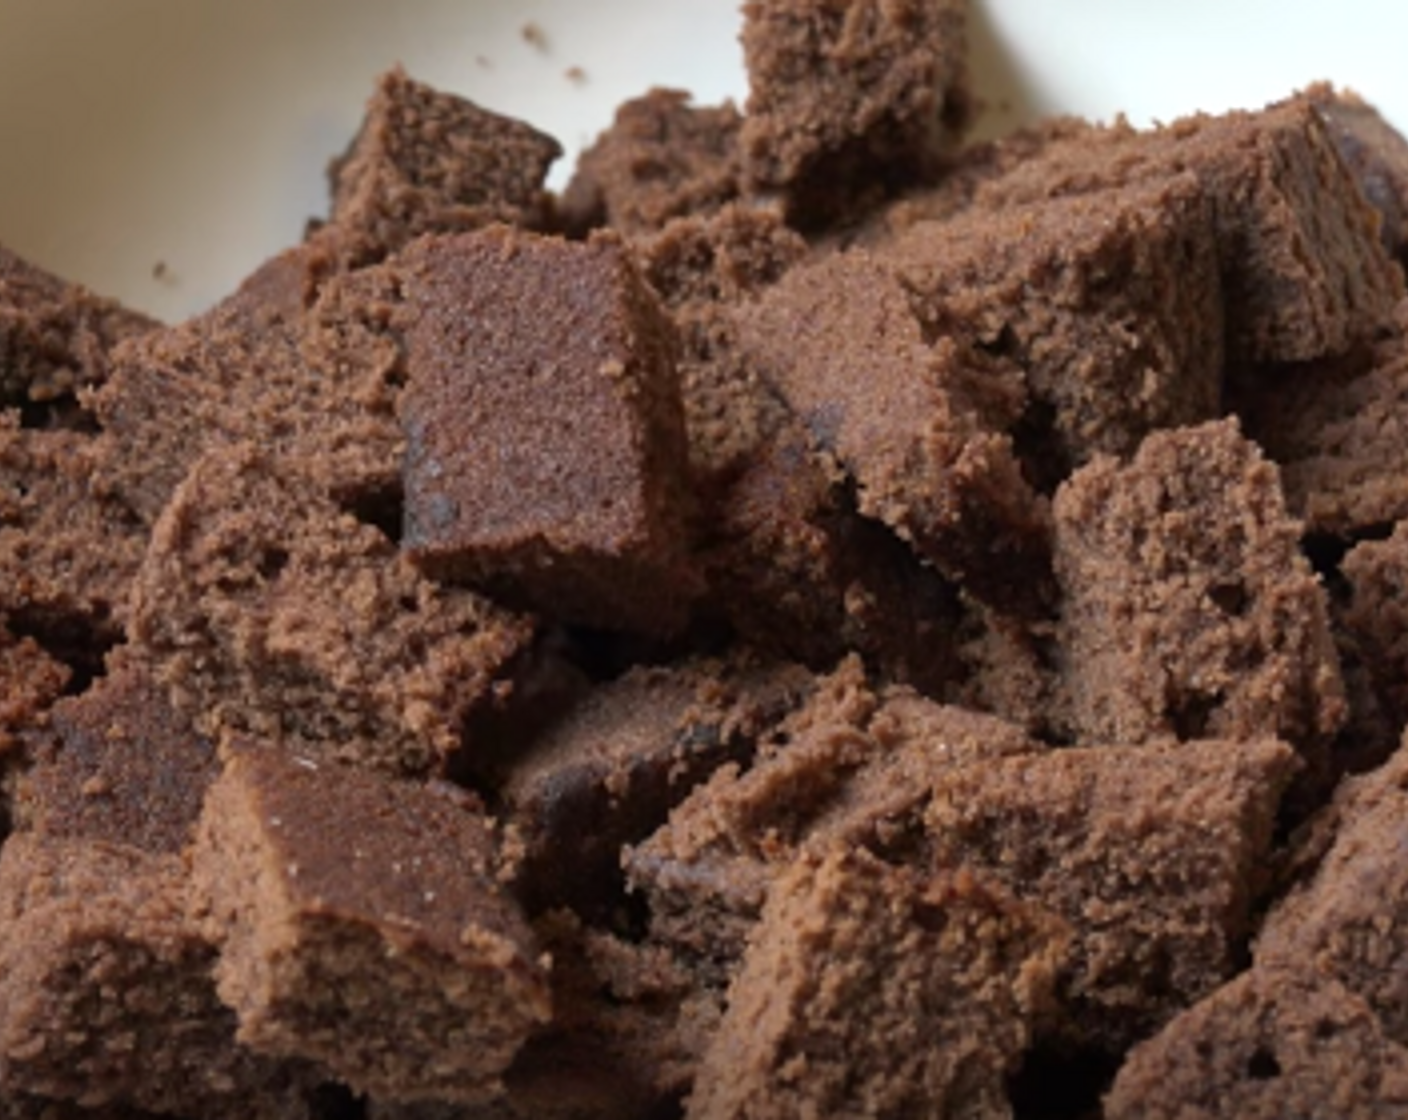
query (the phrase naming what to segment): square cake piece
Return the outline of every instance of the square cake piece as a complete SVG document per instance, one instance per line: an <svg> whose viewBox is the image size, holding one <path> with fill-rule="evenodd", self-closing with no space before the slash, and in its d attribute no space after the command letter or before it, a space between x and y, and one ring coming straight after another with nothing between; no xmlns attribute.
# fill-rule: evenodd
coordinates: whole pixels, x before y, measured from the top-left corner
<svg viewBox="0 0 1408 1120"><path fill-rule="evenodd" d="M523 122L495 114L461 98L413 80L399 66L380 77L360 129L347 152L333 162L328 172L332 188L331 218L325 232L346 267L360 267L381 260L423 233L474 229L499 221L531 227L541 226L547 213L544 183L550 165L563 153L557 141Z"/></svg>
<svg viewBox="0 0 1408 1120"><path fill-rule="evenodd" d="M159 520L134 588L128 644L120 657L145 667L176 708L212 739L242 733L322 758L335 758L400 774L427 774L461 748L467 716L532 637L530 624L469 591L439 587L424 578L382 533L341 510L300 473L300 465L242 444L214 450L195 465Z"/></svg>
<svg viewBox="0 0 1408 1120"><path fill-rule="evenodd" d="M1306 361L1346 351L1384 325L1403 292L1403 277L1379 240L1379 218L1359 190L1339 154L1318 108L1303 95L1256 111L1185 118L1145 132L1123 125L1087 132L1051 145L1037 158L982 186L976 195L979 206L1003 206L1158 181L1192 171L1211 199L1228 328L1228 355L1232 362L1257 364Z"/></svg>
<svg viewBox="0 0 1408 1120"><path fill-rule="evenodd" d="M299 461L326 493L345 500L397 486L403 442L395 410L402 380L399 345L384 327L392 300L389 278L379 268L338 275L325 250L309 242L272 258L250 275L238 290L206 312L122 346L115 352L110 380L90 398L102 430L95 442L94 490L117 497L151 527L189 469L210 445L244 440Z"/></svg>
<svg viewBox="0 0 1408 1120"><path fill-rule="evenodd" d="M1282 738L1296 747L1312 765L1306 779L1318 780L1328 742L1344 718L1343 684L1328 624L1325 592L1300 550L1300 525L1286 514L1278 473L1231 419L1152 434L1128 464L1101 456L1071 477L1055 496L1057 574L1064 596L1061 622L1062 668L1076 736L1086 743L1139 743L1158 738Z"/></svg>
<svg viewBox="0 0 1408 1120"><path fill-rule="evenodd" d="M925 819L934 866L967 869L1021 898L1046 906L1071 924L1074 940L1057 989L1063 1006L1057 1036L1116 1054L1228 979L1237 967L1239 948L1250 931L1253 903L1262 886L1282 791L1299 765L1294 752L1282 742L1211 742L1134 747L1071 748L997 759L938 774Z"/></svg>
<svg viewBox="0 0 1408 1120"><path fill-rule="evenodd" d="M942 127L965 124L969 108L966 68L966 5L960 0L847 0L820 4L801 0L751 0L743 5L744 27L741 36L750 89L740 138L746 179L756 189L785 191L798 221L828 219L857 193L878 182L914 174L934 154Z"/></svg>
<svg viewBox="0 0 1408 1120"><path fill-rule="evenodd" d="M776 879L739 972L729 989L728 1008L698 1072L685 1114L691 1120L767 1119L806 1116L1005 1116L1007 1077L1015 1070L1030 1040L1032 1024L1046 1009L1064 946L1064 926L1050 914L994 891L964 872L924 875L909 868L894 868L859 850L803 855Z"/></svg>
<svg viewBox="0 0 1408 1120"><path fill-rule="evenodd" d="M399 261L406 293L407 386L402 410L406 436L404 549L434 578L476 584L560 619L601 628L667 635L682 628L699 583L687 559L686 458L673 326L643 282L622 243L602 235L583 245L500 229L421 241Z"/></svg>
<svg viewBox="0 0 1408 1120"><path fill-rule="evenodd" d="M737 143L742 117L731 102L713 108L693 105L688 92L659 88L619 105L612 124L581 155L559 206L567 228L582 232L603 225L630 236L654 233L672 218L711 213L738 196L741 189Z"/></svg>
<svg viewBox="0 0 1408 1120"><path fill-rule="evenodd" d="M407 783L258 747L235 746L206 802L192 858L197 906L222 948L216 976L220 997L239 1013L240 1039L255 1049L315 1061L357 1090L403 1100L481 1101L499 1093L501 1076L527 1037L551 1013L547 979L528 924L497 882L501 868L493 833L474 799L452 787Z"/></svg>
<svg viewBox="0 0 1408 1120"><path fill-rule="evenodd" d="M999 208L977 207L949 221L915 223L876 255L902 282L928 340L948 338L1013 363L1023 372L1029 401L1017 418L1028 470L1047 488L1096 453L1129 454L1152 429L1209 420L1220 412L1225 326L1213 211L1204 185L1186 173L1075 197L1031 200Z"/></svg>
<svg viewBox="0 0 1408 1120"><path fill-rule="evenodd" d="M1024 478L1008 436L989 429L965 393L976 373L964 347L950 341L929 347L900 282L885 267L859 252L794 268L740 316L740 360L772 384L820 445L839 460L856 482L859 512L887 524L922 556L981 600L997 600L1014 613L1038 613L1049 607L1052 594L1049 509Z"/></svg>
<svg viewBox="0 0 1408 1120"><path fill-rule="evenodd" d="M108 352L122 339L139 336L160 325L153 319L92 293L80 285L68 283L0 246L0 407L46 403L73 396L77 390L104 382L108 372Z"/></svg>
<svg viewBox="0 0 1408 1120"><path fill-rule="evenodd" d="M1246 972L1174 1020L1163 1032L1133 1049L1105 1099L1103 1115L1109 1120L1286 1120L1291 1117L1408 1118L1408 1049L1388 1038L1368 1005L1335 982L1306 971L1289 972L1256 968Z"/></svg>
<svg viewBox="0 0 1408 1120"><path fill-rule="evenodd" d="M219 1002L211 976L216 951L187 914L186 873L177 855L120 844L23 833L8 838L0 858L0 1098L13 1091L71 1100L104 1115L127 1104L165 1114L229 1120L255 1115L273 1120L310 1120L309 1094L316 1082L302 1064L262 1057L235 1043L235 1015Z"/></svg>

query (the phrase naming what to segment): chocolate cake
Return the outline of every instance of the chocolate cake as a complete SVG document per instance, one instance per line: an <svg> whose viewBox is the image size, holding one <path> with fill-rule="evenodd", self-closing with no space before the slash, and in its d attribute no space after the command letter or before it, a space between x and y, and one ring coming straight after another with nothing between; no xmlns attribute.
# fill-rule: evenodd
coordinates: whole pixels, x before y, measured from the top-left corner
<svg viewBox="0 0 1408 1120"><path fill-rule="evenodd" d="M946 223L917 223L895 239L882 259L901 279L928 340L951 338L1010 361L1023 372L1029 402L1015 419L1033 462L1029 468L1049 486L1097 453L1129 454L1151 430L1211 419L1219 410L1224 328L1213 219L1205 189L1193 175L1184 174L1101 192L998 208L979 207Z"/></svg>
<svg viewBox="0 0 1408 1120"><path fill-rule="evenodd" d="M360 132L331 168L330 213L212 309L163 327L0 251L0 1119L633 1120L901 1115L1060 1120L1146 1116L1408 1116L1402 910L1408 462L1403 454L1405 140L1365 103L1321 85L1272 106L1141 129L1058 118L984 144L959 145L970 113L961 0L749 0L741 36L752 88L742 111L658 88L624 105L559 199L543 189L557 140L392 70L379 80Z"/></svg>
<svg viewBox="0 0 1408 1120"><path fill-rule="evenodd" d="M123 339L141 336L159 325L154 320L56 276L0 246L0 407L46 404L73 397L78 390L102 383L109 373L109 351Z"/></svg>
<svg viewBox="0 0 1408 1120"><path fill-rule="evenodd" d="M775 387L821 448L833 454L856 482L858 512L887 524L925 558L980 599L1000 601L1014 613L1040 612L1050 596L1049 509L1028 485L1015 458L1009 437L988 429L965 388L982 373L958 344L927 346L902 287L882 266L857 253L794 269L741 316L740 356Z"/></svg>
<svg viewBox="0 0 1408 1120"><path fill-rule="evenodd" d="M1233 1116L1250 1120L1283 1120L1287 1117L1395 1117L1408 1115L1408 1050L1385 1036L1380 1023L1368 1006L1333 981L1304 971L1291 973L1254 969L1236 979L1178 1018L1162 1034L1134 1049L1103 1105L1108 1120L1205 1120Z"/></svg>
<svg viewBox="0 0 1408 1120"><path fill-rule="evenodd" d="M1229 402L1243 419L1247 431L1281 467L1288 510L1305 522L1309 533L1349 540L1388 525L1408 515L1408 469L1403 434L1408 428L1408 304L1407 300L1396 307L1392 321L1372 344L1337 356L1291 368L1277 367L1237 379L1229 387Z"/></svg>
<svg viewBox="0 0 1408 1120"><path fill-rule="evenodd" d="M856 204L856 197L882 196L887 185L914 177L937 152L942 127L956 129L965 124L970 106L966 80L966 6L959 0L910 0L818 5L789 0L751 0L743 5L742 43L750 90L739 138L744 176L753 190L782 191L794 221L815 225Z"/></svg>
<svg viewBox="0 0 1408 1120"><path fill-rule="evenodd" d="M672 218L709 214L741 194L738 139L742 116L730 102L716 107L695 106L687 91L659 88L623 103L617 110L612 126L583 151L559 205L561 219L568 229L583 231L605 224L627 235L652 234Z"/></svg>
<svg viewBox="0 0 1408 1120"><path fill-rule="evenodd" d="M1298 765L1292 749L1274 741L1247 743L1212 741L1143 747L1087 747L1011 756L957 766L937 777L924 822L936 866L961 867L1063 917L1073 929L1070 954L1058 977L1062 1019L1051 1030L1076 1042L1117 1054L1233 975L1261 891L1281 794Z"/></svg>
<svg viewBox="0 0 1408 1120"><path fill-rule="evenodd" d="M1386 254L1378 236L1378 218L1340 158L1319 111L1309 99L1300 96L1258 111L1192 116L1143 133L1123 124L1051 145L1041 155L979 189L979 205L1001 206L1071 194L1094 194L1193 173L1211 201L1218 261L1222 277L1229 358L1249 363L1298 362L1342 352L1386 322L1403 289L1403 276Z"/></svg>
<svg viewBox="0 0 1408 1120"><path fill-rule="evenodd" d="M146 670L196 729L217 740L232 734L251 735L321 759L336 758L396 774L433 773L460 747L471 708L490 694L497 677L531 638L530 623L471 592L444 588L427 581L381 533L340 510L290 464L248 445L235 445L204 456L191 470L157 524L132 593L128 644L120 658Z"/></svg>
<svg viewBox="0 0 1408 1120"><path fill-rule="evenodd" d="M1127 465L1103 456L1076 473L1055 496L1055 565L1063 596L1061 615L1062 666L1076 735L1087 741L1138 743L1159 738L1284 738L1316 768L1324 765L1326 745L1345 716L1342 683L1329 629L1324 591L1299 550L1300 526L1286 515L1277 470L1230 420L1152 434Z"/></svg>
<svg viewBox="0 0 1408 1120"><path fill-rule="evenodd" d="M401 260L407 294L404 486L407 501L403 547L422 569L438 578L484 586L565 621L666 635L682 628L698 581L687 560L686 533L689 517L683 473L683 429L673 329L616 238L601 237L580 245L497 229L459 238L422 241Z"/></svg>
<svg viewBox="0 0 1408 1120"><path fill-rule="evenodd" d="M685 1115L693 1120L814 1115L1001 1115L1005 1110L1005 1081L1028 1043L1030 1024L1048 1001L1063 943L1062 926L1047 914L989 891L965 873L928 875L886 865L865 852L837 850L823 856L805 855L778 877L729 993L729 1007L697 1075Z"/></svg>
<svg viewBox="0 0 1408 1120"><path fill-rule="evenodd" d="M557 141L519 120L503 116L415 80L398 67L380 76L360 129L348 150L329 166L333 203L328 224L314 235L328 241L346 266L359 267L379 261L424 233L464 231L502 222L534 228L544 225L548 210L544 183L549 167L563 152Z"/></svg>
<svg viewBox="0 0 1408 1120"><path fill-rule="evenodd" d="M531 933L497 882L501 866L489 824L468 795L352 771L293 754L235 746L207 799L192 857L196 908L221 947L215 974L221 998L239 1014L241 1041L265 1052L315 1061L359 1091L373 1091L390 1099L464 1101L491 1099L499 1090L498 1079L533 1028L551 1015L547 986Z"/></svg>

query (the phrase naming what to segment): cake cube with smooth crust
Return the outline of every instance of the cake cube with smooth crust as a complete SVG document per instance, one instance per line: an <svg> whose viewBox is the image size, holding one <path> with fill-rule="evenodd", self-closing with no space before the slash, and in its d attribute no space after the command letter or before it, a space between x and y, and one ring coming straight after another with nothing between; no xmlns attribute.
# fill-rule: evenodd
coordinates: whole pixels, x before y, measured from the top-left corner
<svg viewBox="0 0 1408 1120"><path fill-rule="evenodd" d="M215 975L220 997L238 1013L241 1041L261 1051L315 1062L358 1090L404 1100L483 1101L498 1094L500 1077L530 1033L550 1015L547 980L527 923L499 884L500 860L494 836L475 799L450 787L405 782L246 744L232 745L222 775L211 788L193 847L192 880L196 911L221 949Z"/></svg>
<svg viewBox="0 0 1408 1120"><path fill-rule="evenodd" d="M687 557L686 461L674 329L619 240L601 235L582 245L500 228L422 241L399 260L406 293L405 319L407 384L402 413L406 436L404 549L423 570L438 579L470 583L567 622L666 636L682 627L699 584Z"/></svg>

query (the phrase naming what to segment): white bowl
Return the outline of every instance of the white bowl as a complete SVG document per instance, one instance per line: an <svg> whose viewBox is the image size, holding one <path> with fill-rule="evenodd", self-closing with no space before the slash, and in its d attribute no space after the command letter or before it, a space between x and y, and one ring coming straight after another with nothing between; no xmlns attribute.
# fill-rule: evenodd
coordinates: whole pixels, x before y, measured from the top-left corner
<svg viewBox="0 0 1408 1120"><path fill-rule="evenodd" d="M413 75L544 128L569 149L552 180L562 184L578 149L609 123L615 104L656 84L690 88L702 104L746 95L733 0L335 0L0 0L0 242L52 269L171 321L200 310L228 291L261 260L300 237L305 219L326 209L324 166L352 135L376 74L399 60ZM1349 0L1335 8L1257 0L974 0L972 39L977 85L991 107L983 128L990 134L1042 113L1061 111L1105 118L1123 110L1138 124L1191 111L1261 105L1321 77L1356 89L1401 126L1408 127L1408 86L1399 57L1408 35L1408 6Z"/></svg>

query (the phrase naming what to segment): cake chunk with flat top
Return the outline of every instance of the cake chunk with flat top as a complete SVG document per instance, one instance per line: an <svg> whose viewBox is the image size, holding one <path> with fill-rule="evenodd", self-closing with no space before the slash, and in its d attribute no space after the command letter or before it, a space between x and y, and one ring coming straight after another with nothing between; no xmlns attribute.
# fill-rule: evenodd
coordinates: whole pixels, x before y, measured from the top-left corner
<svg viewBox="0 0 1408 1120"><path fill-rule="evenodd" d="M544 182L550 165L563 153L557 141L525 123L490 112L465 99L416 81L397 66L380 77L359 131L348 150L329 167L333 203L327 233L347 266L359 267L379 261L424 233L475 229L500 221L536 228L544 222L547 212Z"/></svg>
<svg viewBox="0 0 1408 1120"><path fill-rule="evenodd" d="M437 579L473 584L566 622L666 636L682 628L698 583L686 554L686 454L673 325L643 282L624 245L604 234L584 244L544 238L500 227L475 234L423 240L400 259L404 287L407 384L402 411L406 440L404 549L422 569Z"/></svg>
<svg viewBox="0 0 1408 1120"><path fill-rule="evenodd" d="M316 1061L356 1089L396 1100L483 1101L500 1092L500 1077L532 1030L550 1017L546 976L527 923L498 883L501 867L493 835L474 798L448 786L407 783L254 746L235 745L207 799L193 851L193 886L199 911L222 948L215 974L220 997L239 1014L241 1041L259 1050Z"/></svg>

